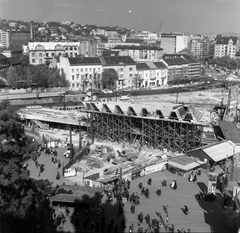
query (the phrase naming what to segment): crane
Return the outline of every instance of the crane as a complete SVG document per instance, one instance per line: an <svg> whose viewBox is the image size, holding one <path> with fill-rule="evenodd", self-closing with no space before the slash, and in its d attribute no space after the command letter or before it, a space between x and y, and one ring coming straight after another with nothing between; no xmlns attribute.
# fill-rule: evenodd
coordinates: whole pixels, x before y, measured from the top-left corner
<svg viewBox="0 0 240 233"><path fill-rule="evenodd" d="M161 35L161 30L163 22L163 20L161 20L159 28L158 32L159 30L159 35L157 41L156 41L159 46L161 46L161 37L160 39Z"/></svg>

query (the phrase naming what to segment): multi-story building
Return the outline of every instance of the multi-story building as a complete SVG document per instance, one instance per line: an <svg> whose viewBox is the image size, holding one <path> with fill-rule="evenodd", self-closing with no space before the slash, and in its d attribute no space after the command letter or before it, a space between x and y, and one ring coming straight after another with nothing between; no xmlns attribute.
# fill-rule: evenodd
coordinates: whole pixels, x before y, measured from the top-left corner
<svg viewBox="0 0 240 233"><path fill-rule="evenodd" d="M188 36L186 36L182 33L162 33L161 36L161 48L162 48L164 53L171 54L177 53L184 49L188 47Z"/></svg>
<svg viewBox="0 0 240 233"><path fill-rule="evenodd" d="M170 81L174 79L175 79L196 78L200 76L201 66L200 62L191 57L191 56L179 54L166 54L163 56L163 60L164 64L168 67L168 81Z"/></svg>
<svg viewBox="0 0 240 233"><path fill-rule="evenodd" d="M10 34L10 45L13 46L17 46L19 47L27 43L31 40L31 35L30 31L12 31Z"/></svg>
<svg viewBox="0 0 240 233"><path fill-rule="evenodd" d="M116 42L105 42L104 45L104 49L110 50L118 46L140 46L140 41L125 41L127 42L123 41L118 41Z"/></svg>
<svg viewBox="0 0 240 233"><path fill-rule="evenodd" d="M147 46L142 45L138 46L117 46L111 49L114 51L119 51L119 55L122 56L129 56L134 60L137 62L152 61L160 61L162 57L163 53L163 49L158 47L159 46Z"/></svg>
<svg viewBox="0 0 240 233"><path fill-rule="evenodd" d="M136 64L134 60L131 57L127 56L103 56L99 58L101 59L103 66L103 70L106 69L112 68L116 70L117 71L119 76L117 85L117 89L123 88L127 88L134 87L134 77L136 73Z"/></svg>
<svg viewBox="0 0 240 233"><path fill-rule="evenodd" d="M194 38L196 39L191 39L189 42L189 49L191 52L193 56L200 57L206 57L210 56L210 47L211 43L209 39L207 38Z"/></svg>
<svg viewBox="0 0 240 233"><path fill-rule="evenodd" d="M3 47L8 48L10 45L10 33L7 31L1 30L0 28L0 47Z"/></svg>
<svg viewBox="0 0 240 233"><path fill-rule="evenodd" d="M80 89L84 91L91 88L99 88L101 78L102 70L102 63L99 57L95 57L75 58L65 57L61 56L59 62L59 68L63 70L66 76L66 78L69 82L70 84L70 88L73 90L78 90Z"/></svg>
<svg viewBox="0 0 240 233"><path fill-rule="evenodd" d="M105 34L106 37L119 37L119 30L105 30L104 34Z"/></svg>
<svg viewBox="0 0 240 233"><path fill-rule="evenodd" d="M81 55L81 51L80 42L29 42L28 45L29 59L29 63L34 65L43 64L51 64L52 57L55 56L60 56L64 55L70 57L75 57L79 55Z"/></svg>
<svg viewBox="0 0 240 233"><path fill-rule="evenodd" d="M71 90L78 90L80 89L85 90L93 88L99 88L101 85L101 76L104 69L108 69L110 68L114 69L118 72L119 78L117 84L117 88L124 88L133 86L133 79L136 72L136 64L130 57L124 56L109 57L105 56L97 57L73 58L61 56L59 60L59 66L58 64L59 69L63 70L66 76L66 79L69 81Z"/></svg>
<svg viewBox="0 0 240 233"><path fill-rule="evenodd" d="M147 87L151 87L155 86L159 87L160 86L166 86L167 84L167 66L162 62L147 62L143 63L137 63L136 66L137 71L136 74L136 78L137 86Z"/></svg>
<svg viewBox="0 0 240 233"><path fill-rule="evenodd" d="M239 41L238 37L233 37L217 36L215 40L214 49L214 58L220 57L229 56L232 58L235 58L236 53L239 49Z"/></svg>

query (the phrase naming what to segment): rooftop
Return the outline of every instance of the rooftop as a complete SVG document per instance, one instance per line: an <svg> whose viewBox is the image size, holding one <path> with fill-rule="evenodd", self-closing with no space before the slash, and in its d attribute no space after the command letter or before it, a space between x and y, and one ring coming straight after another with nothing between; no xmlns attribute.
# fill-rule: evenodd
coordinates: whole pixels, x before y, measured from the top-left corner
<svg viewBox="0 0 240 233"><path fill-rule="evenodd" d="M127 50L153 50L162 51L163 49L156 46L140 45L141 46L129 45L119 45L114 47L111 49Z"/></svg>

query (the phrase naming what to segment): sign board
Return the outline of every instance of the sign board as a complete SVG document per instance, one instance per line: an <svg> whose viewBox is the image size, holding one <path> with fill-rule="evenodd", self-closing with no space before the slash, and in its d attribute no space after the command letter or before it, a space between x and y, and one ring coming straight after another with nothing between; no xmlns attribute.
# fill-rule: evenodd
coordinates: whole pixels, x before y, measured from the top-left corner
<svg viewBox="0 0 240 233"><path fill-rule="evenodd" d="M70 169L65 169L64 172L64 177L71 177L76 176L77 172L75 169L68 168Z"/></svg>
<svg viewBox="0 0 240 233"><path fill-rule="evenodd" d="M165 162L160 163L149 166L145 168L145 175L148 175L158 171L160 171L164 169L165 169L166 164L166 160Z"/></svg>
<svg viewBox="0 0 240 233"><path fill-rule="evenodd" d="M132 180L142 177L145 175L145 168L142 168L138 169L134 171L132 171Z"/></svg>

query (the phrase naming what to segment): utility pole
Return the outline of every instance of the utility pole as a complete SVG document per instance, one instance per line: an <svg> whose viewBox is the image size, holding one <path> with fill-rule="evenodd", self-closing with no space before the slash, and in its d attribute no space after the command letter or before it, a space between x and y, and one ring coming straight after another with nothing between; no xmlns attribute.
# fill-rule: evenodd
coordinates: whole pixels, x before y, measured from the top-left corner
<svg viewBox="0 0 240 233"><path fill-rule="evenodd" d="M81 120L79 120L79 149L82 149L82 141L81 128Z"/></svg>
<svg viewBox="0 0 240 233"><path fill-rule="evenodd" d="M72 140L72 127L70 124L69 126L70 140L70 155L71 161L73 158L73 153Z"/></svg>

